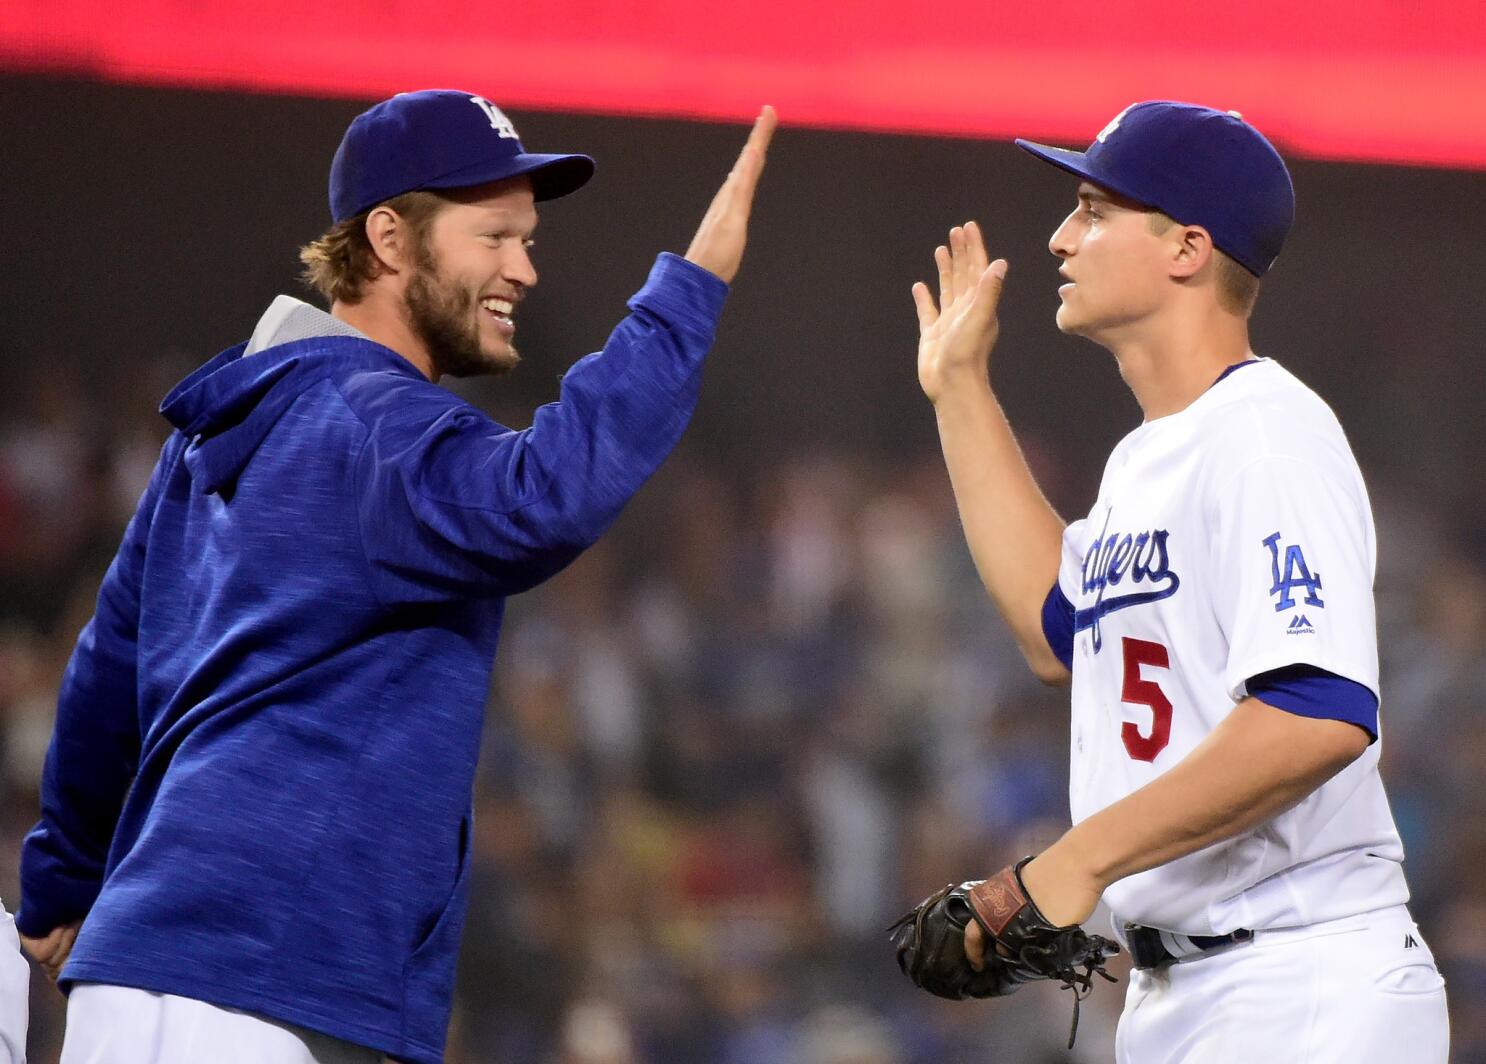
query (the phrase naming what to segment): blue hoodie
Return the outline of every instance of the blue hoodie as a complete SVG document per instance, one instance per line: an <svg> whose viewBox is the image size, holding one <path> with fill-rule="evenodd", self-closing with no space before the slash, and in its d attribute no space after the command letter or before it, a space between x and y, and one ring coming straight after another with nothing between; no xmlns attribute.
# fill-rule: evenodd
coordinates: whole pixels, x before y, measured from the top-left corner
<svg viewBox="0 0 1486 1064"><path fill-rule="evenodd" d="M161 408L175 426L67 668L44 773L41 820L24 842L19 928L30 936L87 917L61 979L129 986L182 995L287 1021L420 1064L442 1062L468 885L473 777L505 598L548 579L599 537L681 437L698 397L701 369L727 289L713 274L664 254L602 351L578 361L564 377L559 402L540 408L530 429L513 432L425 378L397 353L356 335L304 338L243 357L244 344L223 352L179 384Z"/></svg>

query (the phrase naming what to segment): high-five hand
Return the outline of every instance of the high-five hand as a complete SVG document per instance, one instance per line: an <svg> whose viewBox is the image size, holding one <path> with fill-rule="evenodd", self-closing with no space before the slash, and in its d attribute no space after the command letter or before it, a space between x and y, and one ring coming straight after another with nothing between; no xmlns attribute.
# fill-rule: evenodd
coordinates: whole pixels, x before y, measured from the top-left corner
<svg viewBox="0 0 1486 1064"><path fill-rule="evenodd" d="M777 124L777 116L773 107L765 105L762 109L736 162L705 214L684 257L730 283L737 274L746 242L748 223L755 190L764 167L769 143Z"/></svg>
<svg viewBox="0 0 1486 1064"><path fill-rule="evenodd" d="M1006 260L989 261L978 225L973 221L950 231L949 246L939 246L934 253L939 275L939 308L923 282L916 283L912 290L919 322L918 372L921 386L931 402L937 402L947 386L958 376L977 375L983 383L988 373L988 359L1000 329L996 312L1007 268Z"/></svg>

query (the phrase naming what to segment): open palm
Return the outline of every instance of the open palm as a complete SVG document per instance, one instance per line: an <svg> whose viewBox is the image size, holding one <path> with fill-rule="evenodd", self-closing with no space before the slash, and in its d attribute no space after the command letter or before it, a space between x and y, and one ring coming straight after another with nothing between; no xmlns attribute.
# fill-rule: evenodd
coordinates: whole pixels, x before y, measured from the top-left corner
<svg viewBox="0 0 1486 1064"><path fill-rule="evenodd" d="M921 281L912 287L919 323L918 371L920 384L930 401L937 402L947 385L957 377L977 374L983 382L988 371L988 360L999 331L997 309L1007 268L1005 259L989 262L979 226L973 221L951 230L948 246L939 246L934 253L939 277L939 306Z"/></svg>
<svg viewBox="0 0 1486 1064"><path fill-rule="evenodd" d="M773 107L765 105L755 121L747 141L727 178L715 196L699 226L685 256L688 260L708 270L725 282L731 283L739 270L746 242L749 219L756 189L765 165L768 147L777 126L777 116Z"/></svg>

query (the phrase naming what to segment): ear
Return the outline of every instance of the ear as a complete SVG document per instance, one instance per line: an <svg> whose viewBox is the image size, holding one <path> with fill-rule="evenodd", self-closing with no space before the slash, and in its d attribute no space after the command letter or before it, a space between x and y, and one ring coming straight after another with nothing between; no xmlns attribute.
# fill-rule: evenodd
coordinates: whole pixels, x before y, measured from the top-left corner
<svg viewBox="0 0 1486 1064"><path fill-rule="evenodd" d="M1200 226L1178 226L1171 231L1172 249L1170 264L1170 274L1173 278L1182 279L1190 278L1204 269L1213 258L1214 247L1211 236L1205 228Z"/></svg>
<svg viewBox="0 0 1486 1064"><path fill-rule="evenodd" d="M403 219L389 207L382 205L370 211L365 224L365 233L371 249L387 272L396 273L405 265L408 252L407 243L407 226Z"/></svg>

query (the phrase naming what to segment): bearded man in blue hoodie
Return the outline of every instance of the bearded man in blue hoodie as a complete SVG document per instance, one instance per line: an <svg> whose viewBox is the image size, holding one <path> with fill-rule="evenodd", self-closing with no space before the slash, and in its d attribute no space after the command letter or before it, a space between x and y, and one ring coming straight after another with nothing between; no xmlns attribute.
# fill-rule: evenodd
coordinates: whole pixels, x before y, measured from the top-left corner
<svg viewBox="0 0 1486 1064"><path fill-rule="evenodd" d="M332 230L302 252L309 278L331 299L330 314L279 296L247 341L220 354L173 389L160 408L174 427L66 671L43 781L42 818L24 842L18 927L27 948L70 994L64 1061L302 1064L391 1058L421 1064L442 1062L467 893L473 776L505 598L548 579L596 540L679 440L698 398L702 365L745 244L748 215L776 118L766 107L683 258L664 253L603 350L577 362L528 430L512 432L434 383L442 376L501 373L515 365L515 312L538 278L528 253L538 202L577 190L594 169L587 156L527 154L501 110L472 93L433 90L399 95L364 112L349 127L331 169Z"/></svg>

